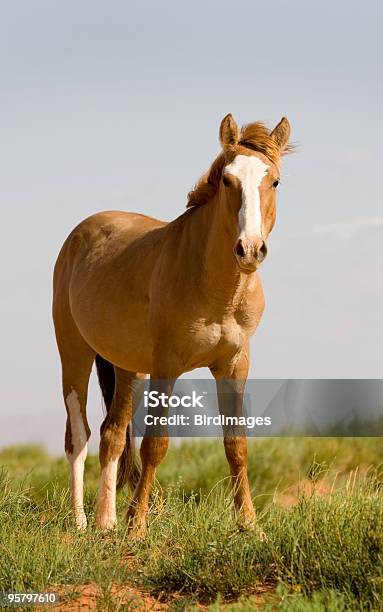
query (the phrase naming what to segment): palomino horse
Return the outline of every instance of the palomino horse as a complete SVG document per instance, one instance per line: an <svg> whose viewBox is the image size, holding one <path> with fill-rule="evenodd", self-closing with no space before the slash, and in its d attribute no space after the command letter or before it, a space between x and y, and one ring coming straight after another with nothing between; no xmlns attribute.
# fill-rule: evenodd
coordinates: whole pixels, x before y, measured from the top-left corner
<svg viewBox="0 0 383 612"><path fill-rule="evenodd" d="M243 391L249 368L249 339L257 327L264 309L264 297L257 270L267 253L266 240L274 225L276 213L276 194L281 156L287 151L290 129L287 118L283 118L271 132L261 123L248 124L240 131L230 113L223 120L220 127L221 153L189 194L187 211L169 224L140 214L115 211L98 213L86 219L75 228L64 243L55 266L53 310L56 337L61 359L63 392L67 413L65 447L71 474L71 500L77 526L85 529L86 519L83 507L83 472L90 432L86 415L87 390L90 373L95 360L108 413L101 427L100 456L101 473L96 518L97 527L111 529L116 525L116 484L129 480L137 485L127 516L135 536L142 537L145 533L150 493L156 469L169 448L166 428L157 436L144 435L140 451L142 467L140 473L134 464L129 431L134 396L139 380L150 374L150 388L171 395L173 382L183 373L199 367L209 367L217 382L219 406L222 413L228 411L227 396L232 404L229 409L237 414L241 412ZM234 488L235 506L241 520L252 523L255 515L248 482L246 436L224 435L224 446ZM219 392L229 382L234 390L229 396Z"/></svg>

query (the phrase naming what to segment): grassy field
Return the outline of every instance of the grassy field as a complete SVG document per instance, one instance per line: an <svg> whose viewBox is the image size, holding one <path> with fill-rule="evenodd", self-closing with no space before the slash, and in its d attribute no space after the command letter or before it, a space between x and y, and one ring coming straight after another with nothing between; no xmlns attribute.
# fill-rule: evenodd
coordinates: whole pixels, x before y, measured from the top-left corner
<svg viewBox="0 0 383 612"><path fill-rule="evenodd" d="M98 469L97 457L89 457L86 468L86 510L91 523L86 533L77 533L72 525L69 508L66 459L54 459L38 447L10 447L0 452L1 479L0 490L0 590L25 591L48 590L59 591L63 601L61 609L74 609L81 604L101 610L161 609L183 610L202 606L212 610L249 610L256 609L301 611L383 610L383 502L382 481L383 441L378 438L336 439L285 438L252 441L249 446L249 471L259 525L255 531L243 531L236 525L222 445L219 441L196 441L171 449L159 472L151 509L148 537L140 543L130 541L122 518L130 495L127 489L118 496L120 523L116 532L105 535L94 529L93 515Z"/></svg>

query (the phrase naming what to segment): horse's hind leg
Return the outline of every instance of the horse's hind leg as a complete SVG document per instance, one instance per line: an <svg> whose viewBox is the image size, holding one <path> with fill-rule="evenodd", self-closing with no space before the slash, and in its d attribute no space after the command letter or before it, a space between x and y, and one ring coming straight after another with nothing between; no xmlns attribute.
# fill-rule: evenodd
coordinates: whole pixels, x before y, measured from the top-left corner
<svg viewBox="0 0 383 612"><path fill-rule="evenodd" d="M72 322L64 328L61 334L56 324L56 333L62 366L62 382L64 399L67 412L67 420L65 438L65 449L70 468L70 480L71 502L77 527L85 530L87 523L83 503L83 488L84 466L87 453L87 444L90 434L90 430L86 415L86 405L89 379L95 355L93 350L86 344Z"/></svg>
<svg viewBox="0 0 383 612"><path fill-rule="evenodd" d="M113 399L110 406L107 406L107 415L101 427L100 448L99 455L101 472L96 517L96 524L100 529L105 530L114 528L116 524L116 490L118 467L118 462L125 448L127 428L132 416L132 405L135 385L140 382L134 373L123 370L115 366L115 386Z"/></svg>
<svg viewBox="0 0 383 612"><path fill-rule="evenodd" d="M149 499L152 486L154 481L156 469L164 458L168 448L169 441L167 425L160 425L148 426L147 424L140 451L142 466L141 476L135 490L133 498L128 509L126 518L133 538L137 539L141 539L145 536L147 517L149 509ZM159 395L164 392L168 397L172 395L172 389L176 380L169 377L162 380L152 375L150 383L150 391L158 391ZM161 405L157 409L148 408L148 417L151 417L151 422L154 421L153 417L167 416L168 412L168 408Z"/></svg>

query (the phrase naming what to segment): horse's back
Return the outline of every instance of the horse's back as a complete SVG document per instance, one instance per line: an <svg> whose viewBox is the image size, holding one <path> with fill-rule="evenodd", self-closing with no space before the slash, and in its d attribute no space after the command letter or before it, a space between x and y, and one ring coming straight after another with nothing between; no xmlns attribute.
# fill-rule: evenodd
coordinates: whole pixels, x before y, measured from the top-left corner
<svg viewBox="0 0 383 612"><path fill-rule="evenodd" d="M78 265L82 260L86 260L90 266L98 260L101 261L105 258L116 257L119 252L126 250L133 244L143 239L153 232L166 226L165 222L137 213L132 213L121 211L106 211L92 215L81 222L74 228L65 241L61 249L56 262L54 276L54 282L56 286L58 278L64 269L71 272L74 266Z"/></svg>

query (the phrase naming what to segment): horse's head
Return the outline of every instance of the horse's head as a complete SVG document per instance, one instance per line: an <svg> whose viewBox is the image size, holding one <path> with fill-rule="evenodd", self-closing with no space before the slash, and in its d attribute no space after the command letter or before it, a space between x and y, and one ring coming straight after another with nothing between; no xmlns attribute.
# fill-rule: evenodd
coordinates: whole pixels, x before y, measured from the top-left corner
<svg viewBox="0 0 383 612"><path fill-rule="evenodd" d="M245 272L252 272L257 269L266 256L267 252L266 240L274 225L276 214L276 192L280 179L279 168L281 155L288 149L290 126L287 118L283 118L271 133L261 123L254 123L244 127L241 132L230 113L222 121L220 128L220 139L224 154L224 165L221 176L220 195L237 221L237 235L233 247L235 256L240 269Z"/></svg>

